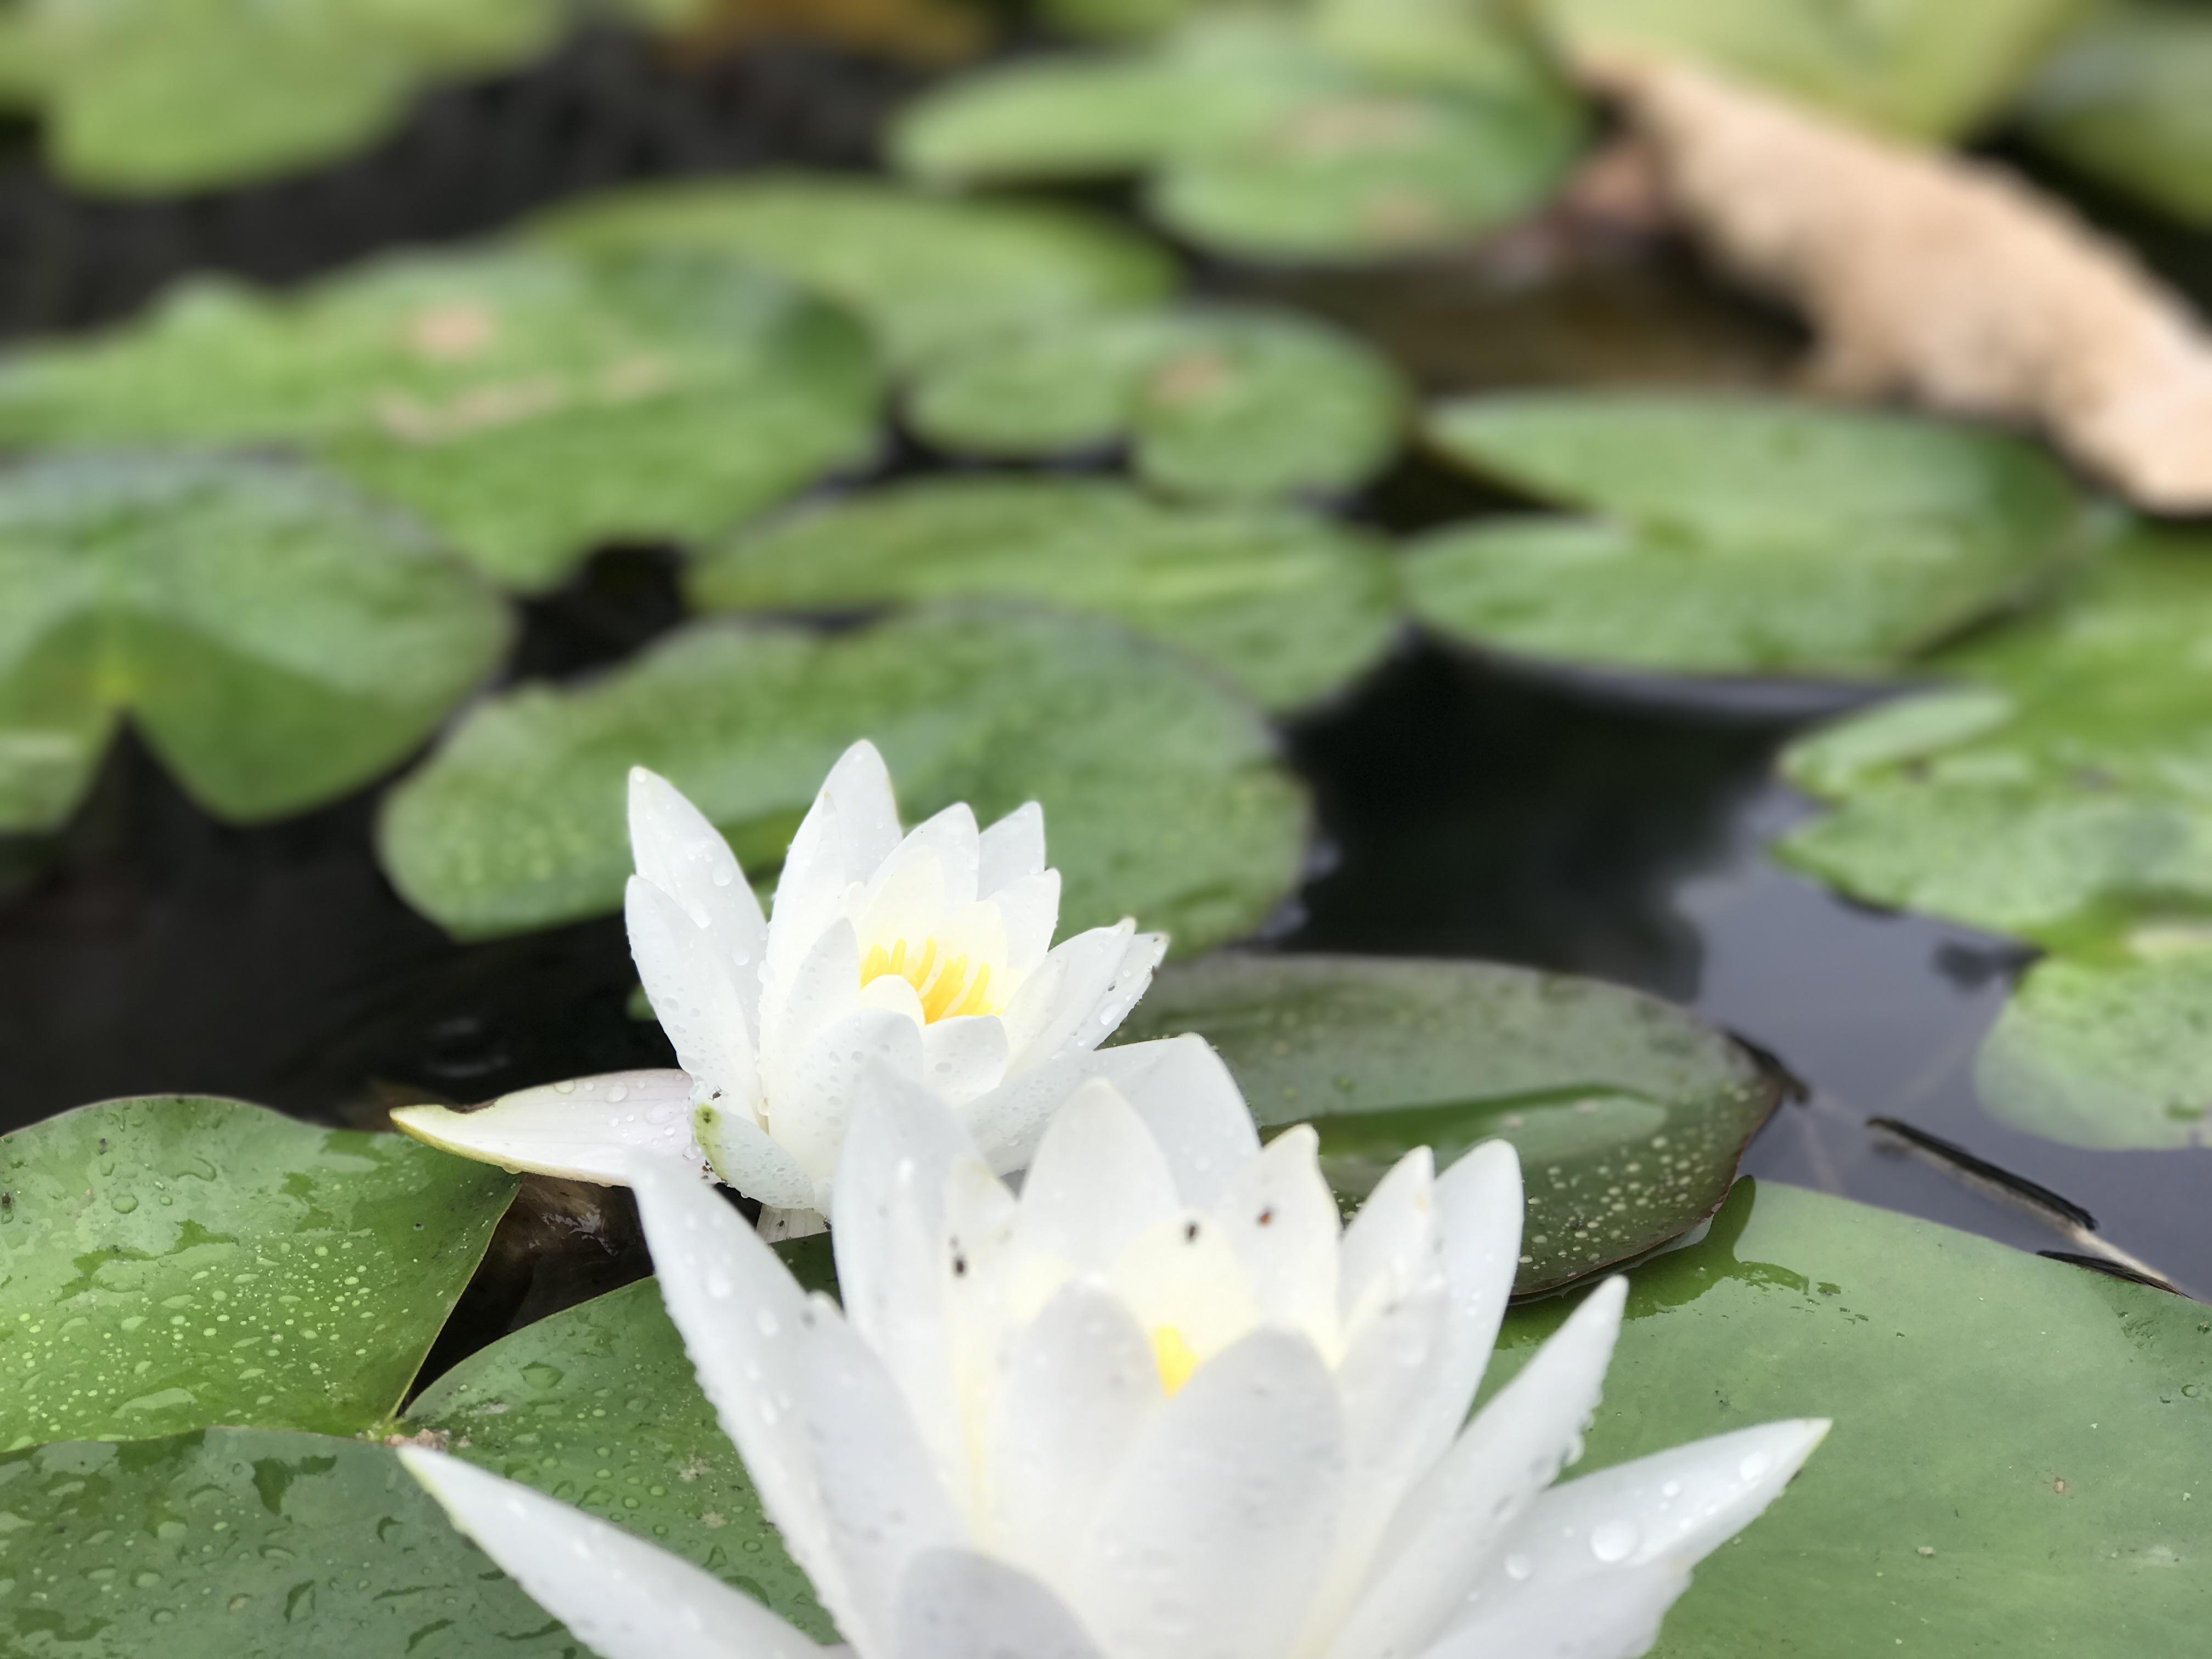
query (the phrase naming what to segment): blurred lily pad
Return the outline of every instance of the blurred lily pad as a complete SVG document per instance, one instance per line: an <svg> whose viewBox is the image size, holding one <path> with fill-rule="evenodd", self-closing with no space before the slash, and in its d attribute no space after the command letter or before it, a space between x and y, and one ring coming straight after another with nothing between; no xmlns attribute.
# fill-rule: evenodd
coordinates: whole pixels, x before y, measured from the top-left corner
<svg viewBox="0 0 2212 1659"><path fill-rule="evenodd" d="M598 682L574 690L532 684L477 708L387 800L380 837L383 864L408 902L459 935L478 936L534 928L615 909L630 866L623 808L627 769L642 763L669 776L723 830L755 878L772 870L837 753L865 734L884 751L910 821L962 799L987 820L1034 798L1044 805L1053 861L1063 873L1062 932L1134 915L1188 951L1250 931L1298 880L1306 813L1299 788L1273 762L1273 738L1257 713L1183 658L1098 619L962 607L913 613L861 630L822 635L795 628L727 623L693 625Z"/></svg>
<svg viewBox="0 0 2212 1659"><path fill-rule="evenodd" d="M1969 131L2002 105L2049 46L2094 0L1536 0L1535 10L1571 57L1658 55L1688 58L1765 84L1868 125L1912 137L1944 139Z"/></svg>
<svg viewBox="0 0 2212 1659"><path fill-rule="evenodd" d="M626 188L562 208L536 222L535 239L558 247L596 254L693 251L744 258L838 302L869 321L892 358L909 364L953 342L1024 325L1050 325L1164 298L1175 284L1176 264L1164 251L1103 217L1053 204L950 199L863 179L792 173Z"/></svg>
<svg viewBox="0 0 2212 1659"><path fill-rule="evenodd" d="M1547 393L1475 398L1443 405L1431 418L1430 440L1445 457L1499 483L1595 517L1493 520L1440 531L1414 544L1403 575L1414 614L1443 634L1483 647L1580 664L1709 675L1773 672L1869 674L1889 669L2048 583L2085 534L2085 509L2064 472L2034 447L2006 436L1929 420L1826 410L1781 400L1608 393Z"/></svg>
<svg viewBox="0 0 2212 1659"><path fill-rule="evenodd" d="M1212 307L1058 322L981 339L933 362L908 392L907 420L930 443L957 453L1002 457L1050 457L1127 441L1135 469L1149 483L1176 495L1231 498L1350 490L1381 468L1393 455L1407 398L1403 383L1389 362L1351 336L1294 313L1255 307Z"/></svg>
<svg viewBox="0 0 2212 1659"><path fill-rule="evenodd" d="M511 1175L441 1155L401 1136L324 1129L236 1101L169 1097L89 1105L0 1138L0 1281L7 1284L10 1316L0 1328L0 1444L15 1449L42 1441L150 1437L216 1424L353 1433L392 1414L483 1251L515 1188Z"/></svg>
<svg viewBox="0 0 2212 1659"><path fill-rule="evenodd" d="M2201 1304L1909 1218L1785 1185L1740 1183L1704 1239L1634 1269L1624 1326L1577 1474L1779 1418L1832 1416L1831 1438L1767 1515L1705 1562L1650 1650L1656 1659L1856 1659L1890 1652L1951 1656L2052 1651L2099 1659L2191 1651L2212 1617L2212 1583L2187 1569L2212 1543L2201 1471L2212 1462L2212 1324ZM1572 1310L1563 1297L1510 1312L1485 1388L1501 1388Z"/></svg>
<svg viewBox="0 0 2212 1659"><path fill-rule="evenodd" d="M1104 480L951 477L899 483L843 501L809 508L734 539L692 568L690 592L706 609L831 611L964 597L1020 597L1110 616L1217 666L1269 709L1292 709L1340 689L1378 659L1395 629L1395 592L1388 556L1373 539L1328 520L1280 508L1172 508Z"/></svg>
<svg viewBox="0 0 2212 1659"><path fill-rule="evenodd" d="M49 160L72 183L109 192L167 193L232 185L306 168L362 149L400 121L418 88L439 76L483 72L525 62L548 50L584 15L645 21L697 9L691 0L27 0L17 40L27 63L22 73L47 109Z"/></svg>
<svg viewBox="0 0 2212 1659"><path fill-rule="evenodd" d="M0 1492L16 1522L9 1546L13 1591L0 1606L0 1643L25 1659L139 1659L151 1650L187 1659L313 1653L368 1659L480 1659L491 1651L516 1659L577 1659L587 1650L482 1555L457 1539L447 1519L388 1449L352 1439L251 1428L222 1427L122 1444L64 1443L0 1455Z"/></svg>
<svg viewBox="0 0 2212 1659"><path fill-rule="evenodd" d="M658 1285L649 1280L621 1289L531 1325L477 1353L432 1385L411 1407L402 1429L434 1437L447 1449L493 1472L548 1492L686 1557L825 1641L834 1635L830 1621L762 1510L742 1462L698 1387L681 1338L664 1312Z"/></svg>
<svg viewBox="0 0 2212 1659"><path fill-rule="evenodd" d="M1542 1292L1654 1249L1709 1217L1727 1194L1743 1148L1780 1099L1781 1081L1740 1046L1670 1004L1601 982L1483 963L1224 953L1165 970L1121 1031L1124 1042L1198 1030L1222 1054L1264 1129L1310 1121L1320 1133L1325 1169L1340 1194L1362 1197L1400 1157L1419 1145L1433 1147L1440 1167L1485 1139L1510 1139L1521 1153L1528 1197L1516 1291Z"/></svg>
<svg viewBox="0 0 2212 1659"><path fill-rule="evenodd" d="M501 657L510 629L503 605L473 574L390 512L373 508L333 482L279 463L148 454L48 458L0 471L0 831L52 829L73 811L120 718L128 717L195 798L223 817L255 820L296 811L362 786L404 757Z"/></svg>
<svg viewBox="0 0 2212 1659"><path fill-rule="evenodd" d="M1163 223L1198 246L1259 259L1359 259L1439 246L1490 231L1531 210L1556 185L1579 147L1583 124L1578 106L1534 54L1500 46L1497 60L1517 65L1514 76L1455 81L1340 48L1313 15L1199 17L1146 50L1022 61L963 78L914 106L892 135L898 165L925 179L963 184L1149 174L1148 205ZM1462 27L1479 33L1498 27L1470 13Z"/></svg>
<svg viewBox="0 0 2212 1659"><path fill-rule="evenodd" d="M528 249L388 258L281 299L230 284L203 284L177 293L148 320L87 343L30 349L0 366L0 441L38 446L147 441L301 447L380 496L405 504L493 575L521 589L551 586L599 541L696 538L714 532L872 452L879 382L866 337L843 314L726 259L696 252L589 260Z"/></svg>
<svg viewBox="0 0 2212 1659"><path fill-rule="evenodd" d="M2191 225L2212 227L2212 15L2200 8L2168 4L2120 3L2102 8L2047 62L2027 90L2017 114L2024 132L2037 147L2085 173L2107 182Z"/></svg>

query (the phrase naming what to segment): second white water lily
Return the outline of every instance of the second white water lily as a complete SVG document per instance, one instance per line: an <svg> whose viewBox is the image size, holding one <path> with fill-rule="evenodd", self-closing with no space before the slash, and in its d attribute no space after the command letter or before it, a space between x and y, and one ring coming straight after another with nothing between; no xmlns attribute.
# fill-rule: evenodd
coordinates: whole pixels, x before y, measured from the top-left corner
<svg viewBox="0 0 2212 1659"><path fill-rule="evenodd" d="M1018 1197L999 1181L943 1103L890 1076L873 1077L836 1177L835 1243L844 1307L803 1294L768 1247L713 1193L655 1167L638 1171L639 1199L666 1305L774 1522L860 1659L1623 1659L1644 1652L1695 1562L1755 1516L1785 1486L1827 1425L1802 1420L1747 1429L1553 1486L1596 1402L1623 1310L1624 1281L1601 1285L1480 1415L1466 1420L1512 1285L1522 1207L1512 1149L1493 1143L1435 1179L1425 1150L1401 1163L1346 1229L1319 1173L1311 1131L1291 1130L1261 1152L1235 1088L1197 1039L1178 1040L1188 1062L1172 1087L1086 1085L1051 1125ZM605 1659L788 1659L817 1651L801 1634L702 1571L566 1506L432 1452L404 1454L460 1526Z"/></svg>
<svg viewBox="0 0 2212 1659"><path fill-rule="evenodd" d="M922 1086L958 1113L1000 1171L1021 1168L1048 1115L1087 1075L1131 1076L1160 1060L1156 1043L1096 1053L1147 988L1164 942L1125 921L1050 945L1059 915L1060 874L1047 866L1042 811L1032 802L984 830L964 804L947 808L902 836L884 763L864 741L838 760L793 840L766 917L723 836L672 784L641 768L630 775L629 822L635 867L624 902L631 951L647 994L684 1069L583 1079L525 1091L469 1114L423 1105L392 1114L401 1128L443 1148L510 1168L618 1183L640 1152L710 1166L722 1180L769 1208L765 1231L809 1231L827 1195L864 1071L877 1067Z"/></svg>

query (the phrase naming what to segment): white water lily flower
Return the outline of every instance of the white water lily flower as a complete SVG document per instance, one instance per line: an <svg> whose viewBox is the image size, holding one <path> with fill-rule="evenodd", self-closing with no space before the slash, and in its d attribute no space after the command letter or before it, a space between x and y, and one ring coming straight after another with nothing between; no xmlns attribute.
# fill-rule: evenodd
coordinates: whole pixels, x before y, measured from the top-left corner
<svg viewBox="0 0 2212 1659"><path fill-rule="evenodd" d="M629 817L635 866L624 902L629 938L643 986L684 1069L605 1076L526 1091L465 1115L426 1105L393 1113L398 1126L435 1146L510 1168L618 1183L639 1152L698 1164L768 1208L763 1229L772 1237L818 1226L864 1071L879 1066L922 1086L959 1114L998 1170L1021 1168L1051 1111L1088 1075L1126 1076L1156 1062L1154 1043L1094 1054L1147 988L1165 942L1125 921L1050 945L1059 916L1060 874L1046 866L1042 811L1032 802L981 831L967 805L951 806L902 837L890 778L878 750L864 740L837 761L792 842L767 919L723 836L672 784L641 767L630 773Z"/></svg>
<svg viewBox="0 0 2212 1659"><path fill-rule="evenodd" d="M1017 1198L939 1101L887 1077L857 1116L836 1180L833 1234L844 1306L804 1294L767 1246L713 1193L656 1169L639 1171L638 1196L666 1305L768 1512L861 1659L1618 1659L1644 1652L1695 1562L1760 1513L1820 1440L1825 1422L1787 1421L1732 1433L1553 1486L1596 1402L1622 1315L1625 1280L1601 1285L1479 1416L1465 1420L1513 1282L1522 1204L1516 1154L1492 1142L1434 1179L1425 1150L1406 1158L1343 1229L1305 1127L1261 1149L1218 1060L1183 1067L1174 1091L1088 1084L1053 1121ZM799 1633L687 1563L466 1465L416 1451L409 1462L459 1525L605 1659L748 1659L817 1651Z"/></svg>

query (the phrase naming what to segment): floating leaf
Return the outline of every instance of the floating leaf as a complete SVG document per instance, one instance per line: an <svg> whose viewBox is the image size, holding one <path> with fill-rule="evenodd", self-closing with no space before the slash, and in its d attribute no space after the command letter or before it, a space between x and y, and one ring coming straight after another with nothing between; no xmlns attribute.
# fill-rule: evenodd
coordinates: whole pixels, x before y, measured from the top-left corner
<svg viewBox="0 0 2212 1659"><path fill-rule="evenodd" d="M1969 131L1999 106L2057 35L2086 9L2082 0L1855 0L1845 5L1829 0L1537 0L1537 11L1571 56L1592 59L1654 54L1689 58L1770 86L1872 126L1915 137L1948 138Z"/></svg>
<svg viewBox="0 0 2212 1659"><path fill-rule="evenodd" d="M833 1628L761 1507L740 1460L697 1385L681 1339L664 1311L658 1285L648 1281L619 1290L525 1328L470 1358L425 1391L410 1409L404 1429L436 1436L445 1449L487 1469L565 1499L692 1560L823 1640Z"/></svg>
<svg viewBox="0 0 2212 1659"><path fill-rule="evenodd" d="M2190 1568L2212 1545L2201 1472L2212 1463L2212 1326L2201 1305L1923 1222L1795 1188L1741 1182L1702 1243L1659 1257L1633 1271L1627 1316L1578 1474L1705 1437L1793 1416L1832 1416L1832 1437L1770 1512L1705 1562L1663 1626L1655 1659L1863 1659L1873 1654L2065 1653L2095 1659L2193 1652L2212 1618L2212 1582ZM1512 1312L1486 1387L1504 1383L1571 1310L1562 1298Z"/></svg>
<svg viewBox="0 0 2212 1659"><path fill-rule="evenodd" d="M579 690L530 686L478 708L388 800L380 837L383 863L408 901L459 934L480 935L540 927L615 908L630 866L623 808L627 769L641 763L665 774L723 829L755 878L772 869L835 757L854 738L871 737L884 752L910 822L963 799L987 820L1033 798L1044 805L1053 860L1064 874L1063 932L1135 915L1188 951L1252 929L1297 881L1305 819L1298 788L1271 762L1272 739L1257 714L1176 654L1092 619L963 609L922 612L832 636L763 625L697 625L667 638L633 663Z"/></svg>
<svg viewBox="0 0 2212 1659"><path fill-rule="evenodd" d="M1777 400L1557 392L1477 398L1442 405L1431 421L1431 439L1449 459L1547 501L1604 516L1587 519L1506 519L1445 529L1414 544L1404 578L1414 613L1445 634L1485 647L1580 663L1714 675L1765 672L1880 672L2045 582L2082 534L2083 510L2063 471L2033 447L2004 436L1934 421L1833 410Z"/></svg>
<svg viewBox="0 0 2212 1659"><path fill-rule="evenodd" d="M909 364L950 343L998 330L1052 325L1164 299L1176 283L1175 263L1162 251L1105 218L1052 204L950 200L865 179L798 173L627 188L561 209L537 222L536 238L556 246L598 254L693 251L740 258L830 297L869 321L894 358Z"/></svg>
<svg viewBox="0 0 2212 1659"><path fill-rule="evenodd" d="M1580 143L1579 109L1532 55L1497 48L1490 62L1513 64L1513 73L1444 76L1422 71L1374 37L1333 38L1328 23L1252 16L1197 19L1148 51L1019 62L963 79L916 104L892 135L899 165L922 178L963 184L1152 174L1148 202L1162 221L1200 246L1258 258L1362 258L1438 245L1487 231L1529 210L1558 183ZM1469 17L1456 27L1479 34L1496 26Z"/></svg>
<svg viewBox="0 0 2212 1659"><path fill-rule="evenodd" d="M582 1659L587 1650L477 1552L458 1539L437 1505L382 1445L270 1429L222 1428L123 1444L67 1443L0 1455L0 1493L10 1516L9 1593L0 1600L0 1646L27 1659L140 1659L150 1652L204 1659L319 1653L367 1659L482 1659L489 1652L519 1659Z"/></svg>
<svg viewBox="0 0 2212 1659"><path fill-rule="evenodd" d="M89 1105L0 1138L0 1280L8 1285L9 1318L0 1328L0 1444L18 1448L38 1441L154 1437L218 1423L350 1434L392 1413L484 1249L515 1188L512 1176L441 1155L401 1136L322 1129L236 1101L168 1097Z"/></svg>
<svg viewBox="0 0 2212 1659"><path fill-rule="evenodd" d="M1330 521L1282 509L1180 509L1162 506L1121 485L1100 480L954 477L908 482L798 514L732 541L693 569L690 594L703 608L828 611L971 596L1024 597L1111 616L1218 666L1269 708L1295 708L1341 688L1381 655L1396 625L1390 565L1378 544Z"/></svg>
<svg viewBox="0 0 2212 1659"><path fill-rule="evenodd" d="M1135 471L1163 491L1194 497L1254 497L1355 489L1390 459L1403 417L1406 389L1391 365L1352 337L1293 313L1253 307L1214 307L1181 313L1135 314L1067 322L993 336L936 360L918 380L907 398L908 422L929 442L956 453L1020 458L1048 457L1127 441Z"/></svg>
<svg viewBox="0 0 2212 1659"><path fill-rule="evenodd" d="M2038 148L2089 175L2108 182L2192 225L2212 227L2212 101L2204 95L2212 83L2212 18L2201 10L2166 4L2122 3L2102 8L2049 60L2028 88L2018 114L2027 135Z"/></svg>
<svg viewBox="0 0 2212 1659"><path fill-rule="evenodd" d="M140 454L45 459L0 471L0 831L50 829L73 811L119 718L127 715L198 800L226 818L279 816L349 792L399 762L498 660L509 634L503 606L468 572L389 512L374 509L331 481L279 463Z"/></svg>
<svg viewBox="0 0 2212 1659"><path fill-rule="evenodd" d="M1505 1138L1520 1150L1528 1195L1517 1291L1542 1291L1653 1249L1710 1216L1726 1194L1744 1146L1778 1103L1779 1082L1741 1048L1668 1003L1601 982L1488 963L1227 953L1164 971L1123 1027L1124 1042L1197 1030L1222 1053L1263 1128L1311 1121L1320 1133L1325 1170L1340 1194L1362 1196L1400 1157L1419 1145L1433 1147L1441 1167L1482 1139Z"/></svg>
<svg viewBox="0 0 2212 1659"><path fill-rule="evenodd" d="M149 320L82 344L52 345L15 356L0 373L0 441L40 446L149 441L303 447L379 495L406 505L491 574L520 588L550 586L599 541L701 538L872 452L880 386L865 337L843 315L720 257L696 252L582 260L541 249L391 258L282 299L229 284L203 284L179 292Z"/></svg>

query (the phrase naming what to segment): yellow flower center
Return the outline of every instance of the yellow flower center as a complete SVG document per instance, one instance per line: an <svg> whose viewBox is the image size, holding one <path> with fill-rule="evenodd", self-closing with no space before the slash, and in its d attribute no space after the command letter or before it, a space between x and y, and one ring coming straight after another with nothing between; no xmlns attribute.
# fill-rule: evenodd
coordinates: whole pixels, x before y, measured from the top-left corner
<svg viewBox="0 0 2212 1659"><path fill-rule="evenodd" d="M880 943L872 946L862 961L860 978L863 987L886 975L904 978L917 992L927 1024L954 1017L997 1014L1000 1007L987 994L991 970L988 961L971 969L966 956L944 957L936 939L927 939L919 952L912 951L903 938L888 949Z"/></svg>
<svg viewBox="0 0 2212 1659"><path fill-rule="evenodd" d="M1198 1366L1199 1358L1178 1329L1170 1324L1154 1328L1152 1337L1154 1358L1164 1395L1170 1399L1178 1393Z"/></svg>

